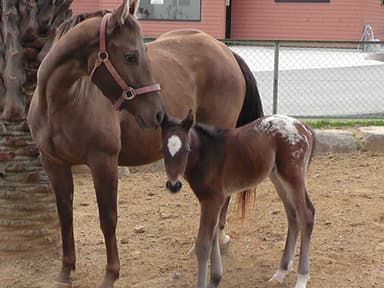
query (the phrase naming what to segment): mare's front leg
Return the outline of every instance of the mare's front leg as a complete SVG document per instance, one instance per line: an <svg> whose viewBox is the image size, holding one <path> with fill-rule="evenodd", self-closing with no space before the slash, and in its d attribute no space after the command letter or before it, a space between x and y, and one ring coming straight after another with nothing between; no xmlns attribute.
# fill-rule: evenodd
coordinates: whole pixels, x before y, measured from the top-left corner
<svg viewBox="0 0 384 288"><path fill-rule="evenodd" d="M196 254L198 262L198 288L206 288L207 282L208 259L211 254L213 241L215 240L214 250L214 258L220 255L218 243L218 234L217 236L219 214L224 203L225 198L224 197L211 197L203 199L200 202L201 208L200 223L198 235L196 242ZM212 268L210 287L217 287L222 277L222 269L217 266ZM213 263L217 263L216 259Z"/></svg>
<svg viewBox="0 0 384 288"><path fill-rule="evenodd" d="M70 278L70 274L72 270L75 270L75 264L76 260L73 227L73 181L71 169L69 165L60 165L52 162L42 155L42 163L49 178L56 197L56 204L60 223L62 240L62 249L63 253L62 260L62 266L61 270L57 276L54 283L53 288L57 288L72 287L72 282Z"/></svg>
<svg viewBox="0 0 384 288"><path fill-rule="evenodd" d="M120 265L117 247L116 234L115 235L117 220L117 194L118 178L117 155L112 155L100 152L90 154L88 164L91 170L96 193L99 212L100 225L104 236L106 248L107 260L106 271L105 276L100 288L112 288L115 282L119 277Z"/></svg>

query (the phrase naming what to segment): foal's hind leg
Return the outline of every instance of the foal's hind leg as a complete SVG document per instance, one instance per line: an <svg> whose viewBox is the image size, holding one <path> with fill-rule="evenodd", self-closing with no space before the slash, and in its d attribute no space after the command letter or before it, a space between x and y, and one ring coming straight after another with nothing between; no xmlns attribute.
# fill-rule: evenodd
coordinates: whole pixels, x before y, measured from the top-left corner
<svg viewBox="0 0 384 288"><path fill-rule="evenodd" d="M283 175L280 183L286 187L287 197L288 201L291 202L295 209L296 215L297 223L301 236L301 242L299 264L295 288L305 288L308 280L309 280L309 265L310 243L311 235L313 230L314 222L315 209L309 198L305 185L304 173L299 169L294 169L293 167L289 167L288 172L285 172L286 176ZM290 181L283 181L284 178Z"/></svg>
<svg viewBox="0 0 384 288"><path fill-rule="evenodd" d="M230 237L227 233L226 235L224 228L225 228L227 214L228 208L230 201L231 197L229 195L226 199L222 209L220 213L219 226L219 238L220 248L222 249L226 247L229 243L230 241Z"/></svg>
<svg viewBox="0 0 384 288"><path fill-rule="evenodd" d="M300 256L298 272L297 280L295 288L305 288L306 284L309 279L309 268L310 242L314 224L315 209L308 195L305 185L302 191L304 191L304 195L295 201L298 218L298 223L301 235L301 239Z"/></svg>
<svg viewBox="0 0 384 288"><path fill-rule="evenodd" d="M71 271L75 269L75 260L76 262L73 228L73 180L70 166L66 165L59 165L52 162L43 156L42 157L42 162L54 191L56 198L57 209L59 217L62 237L62 251L63 249L62 267L60 272L56 278L53 287L54 288L72 287L70 276Z"/></svg>
<svg viewBox="0 0 384 288"><path fill-rule="evenodd" d="M292 269L298 235L298 226L296 216L296 211L294 205L289 201L287 189L284 185L283 181L279 177L276 172L273 172L270 178L275 187L276 190L283 203L287 218L288 224L288 229L284 251L283 256L282 256L279 269L273 276L269 281L274 284L282 283L285 277Z"/></svg>
<svg viewBox="0 0 384 288"><path fill-rule="evenodd" d="M119 276L120 267L115 230L116 232L117 216L117 192L118 178L117 157L100 152L92 154L89 161L89 166L91 169L96 193L99 212L99 216L101 229L104 235L107 255L107 263L105 276L100 288L112 288L115 281Z"/></svg>

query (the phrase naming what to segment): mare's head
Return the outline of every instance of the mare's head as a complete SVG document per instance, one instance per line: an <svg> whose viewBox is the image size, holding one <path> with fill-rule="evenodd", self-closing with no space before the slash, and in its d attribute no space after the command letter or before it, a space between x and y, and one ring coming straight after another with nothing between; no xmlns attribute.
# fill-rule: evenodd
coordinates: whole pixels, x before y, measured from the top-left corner
<svg viewBox="0 0 384 288"><path fill-rule="evenodd" d="M166 188L173 193L179 192L182 186L181 178L185 171L189 153L191 149L191 129L194 122L194 117L191 109L185 119L181 121L177 119L165 115L162 124L162 147L165 166L168 179L166 183Z"/></svg>
<svg viewBox="0 0 384 288"><path fill-rule="evenodd" d="M134 115L140 126L145 127L159 127L163 116L163 110L159 92L160 88L154 81L152 77L152 73L150 64L140 27L134 15L139 4L139 0L124 0L124 3L112 13L105 16L101 19L98 17L83 22L88 27L92 26L93 32L96 38L88 44L87 54L87 68L91 76L92 80L109 100L114 104L116 110L126 109Z"/></svg>

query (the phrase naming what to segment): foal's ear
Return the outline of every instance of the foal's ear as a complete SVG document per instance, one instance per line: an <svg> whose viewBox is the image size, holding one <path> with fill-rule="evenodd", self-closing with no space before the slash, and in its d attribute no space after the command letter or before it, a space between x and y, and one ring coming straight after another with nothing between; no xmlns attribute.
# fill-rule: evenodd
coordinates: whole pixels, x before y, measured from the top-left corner
<svg viewBox="0 0 384 288"><path fill-rule="evenodd" d="M161 127L164 128L165 128L169 121L168 114L166 113L164 113L163 119L161 123Z"/></svg>
<svg viewBox="0 0 384 288"><path fill-rule="evenodd" d="M190 109L186 117L182 122L182 124L181 122L183 128L187 130L188 130L193 126L194 120L194 115L192 109Z"/></svg>

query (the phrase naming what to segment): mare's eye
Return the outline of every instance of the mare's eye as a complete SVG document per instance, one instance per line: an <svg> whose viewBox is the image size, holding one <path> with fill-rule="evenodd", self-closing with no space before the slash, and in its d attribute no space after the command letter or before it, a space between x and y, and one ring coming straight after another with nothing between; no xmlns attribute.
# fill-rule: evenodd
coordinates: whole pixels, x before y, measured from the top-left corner
<svg viewBox="0 0 384 288"><path fill-rule="evenodd" d="M137 52L132 52L130 53L125 55L125 59L128 65L129 64L137 64L138 62L138 57Z"/></svg>

